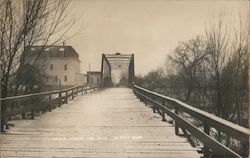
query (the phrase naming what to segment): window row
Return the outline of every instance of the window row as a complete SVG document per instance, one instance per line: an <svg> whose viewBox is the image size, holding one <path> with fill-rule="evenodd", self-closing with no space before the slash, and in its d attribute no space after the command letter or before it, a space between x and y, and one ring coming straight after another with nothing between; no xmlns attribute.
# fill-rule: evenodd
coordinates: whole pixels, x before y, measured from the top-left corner
<svg viewBox="0 0 250 158"><path fill-rule="evenodd" d="M41 52L43 53L37 52L29 52L29 56L34 57L38 57L36 56L43 57L66 57L65 52Z"/></svg>
<svg viewBox="0 0 250 158"><path fill-rule="evenodd" d="M56 75L54 79L55 79L55 82L58 82L59 80L58 76ZM68 80L67 76L64 76L64 82L67 82Z"/></svg>
<svg viewBox="0 0 250 158"><path fill-rule="evenodd" d="M92 77L87 76L87 82L90 83L94 83L94 78ZM100 78L98 76L96 79L96 83L100 83Z"/></svg>
<svg viewBox="0 0 250 158"><path fill-rule="evenodd" d="M50 66L50 70L53 70L54 69L54 65L52 63ZM64 65L64 70L65 70L69 69L67 68L67 64Z"/></svg>

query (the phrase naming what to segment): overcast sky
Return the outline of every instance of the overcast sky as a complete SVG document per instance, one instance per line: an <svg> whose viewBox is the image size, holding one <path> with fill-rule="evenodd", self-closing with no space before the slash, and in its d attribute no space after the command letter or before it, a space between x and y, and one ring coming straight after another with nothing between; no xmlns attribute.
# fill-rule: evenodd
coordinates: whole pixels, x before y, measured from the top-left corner
<svg viewBox="0 0 250 158"><path fill-rule="evenodd" d="M125 0L73 0L71 6L72 12L77 18L77 28L82 27L75 37L65 43L73 46L80 55L80 60L82 61L81 68L84 73L88 70L89 64L91 65L91 70L95 70L100 71L101 67L101 53L114 53L118 52L127 54L134 53L135 55L135 71L136 75L141 74L143 75L152 70L164 64L167 54L170 53L175 48L179 41L187 40L199 34L203 34L205 29L206 23L218 14L221 10L225 10L229 13L227 17L232 17L236 15L240 12L246 15L249 11L249 1L225 1L227 0L219 1L211 0L211 1L165 0L156 0L158 1L144 0L131 1Z"/></svg>

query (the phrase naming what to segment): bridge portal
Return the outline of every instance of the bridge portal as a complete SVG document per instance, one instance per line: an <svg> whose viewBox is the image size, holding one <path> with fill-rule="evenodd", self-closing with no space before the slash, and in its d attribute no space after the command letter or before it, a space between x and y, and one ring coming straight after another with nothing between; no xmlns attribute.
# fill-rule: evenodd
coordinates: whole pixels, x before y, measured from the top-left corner
<svg viewBox="0 0 250 158"><path fill-rule="evenodd" d="M102 58L101 75L101 83L102 87L111 87L112 85L112 78L111 74L112 70L124 70L128 72L128 85L131 85L134 81L134 54L125 54L118 53L114 54L102 54Z"/></svg>

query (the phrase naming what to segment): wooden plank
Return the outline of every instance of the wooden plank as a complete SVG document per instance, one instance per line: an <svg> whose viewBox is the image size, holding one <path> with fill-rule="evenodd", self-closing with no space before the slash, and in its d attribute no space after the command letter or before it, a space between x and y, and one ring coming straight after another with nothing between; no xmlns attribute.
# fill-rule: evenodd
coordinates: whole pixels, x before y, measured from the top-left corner
<svg viewBox="0 0 250 158"><path fill-rule="evenodd" d="M113 89L107 89L101 92L95 92L95 94L90 94L78 97L71 101L68 104L35 118L35 120L18 120L10 122L16 125L5 134L0 135L0 157L82 157L117 157L136 157L140 158L155 157L170 157L177 158L181 157L194 158L200 157L195 148L190 145L186 138L174 135L174 126L165 122L161 122L161 116L153 113L149 107L145 107L132 93L132 89L122 88L115 88Z"/></svg>

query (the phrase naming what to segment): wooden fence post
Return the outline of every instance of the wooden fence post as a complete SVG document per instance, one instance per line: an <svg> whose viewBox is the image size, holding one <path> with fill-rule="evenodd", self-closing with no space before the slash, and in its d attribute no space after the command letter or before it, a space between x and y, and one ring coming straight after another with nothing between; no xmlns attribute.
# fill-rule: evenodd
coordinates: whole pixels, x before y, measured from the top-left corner
<svg viewBox="0 0 250 158"><path fill-rule="evenodd" d="M32 104L31 113L31 119L34 119L34 107L35 109L34 101L34 97L32 95L31 100L31 106Z"/></svg>
<svg viewBox="0 0 250 158"><path fill-rule="evenodd" d="M21 118L24 119L25 119L25 112L21 114ZM26 104L27 100L25 100L23 104L22 106L26 106L24 104Z"/></svg>
<svg viewBox="0 0 250 158"><path fill-rule="evenodd" d="M59 93L59 107L61 107L62 95L61 90Z"/></svg>
<svg viewBox="0 0 250 158"><path fill-rule="evenodd" d="M49 110L51 113L52 109L52 105L51 101L52 97L50 93L49 95Z"/></svg>
<svg viewBox="0 0 250 158"><path fill-rule="evenodd" d="M76 96L78 96L79 88L80 87L76 87Z"/></svg>
<svg viewBox="0 0 250 158"><path fill-rule="evenodd" d="M2 131L2 110L1 109L2 109L1 105L2 107L2 101L0 101L0 130ZM1 92L0 91L0 93L1 93ZM0 131L0 133L1 133L1 132Z"/></svg>
<svg viewBox="0 0 250 158"><path fill-rule="evenodd" d="M204 158L210 157L209 156L209 148L204 144L203 148ZM204 123L203 122L204 126L203 124L204 128L204 132L209 135L210 135L210 128L208 124Z"/></svg>
<svg viewBox="0 0 250 158"><path fill-rule="evenodd" d="M4 132L4 119L2 115L3 113L2 112L2 108L3 104L4 103L0 102L0 124L1 132Z"/></svg>
<svg viewBox="0 0 250 158"><path fill-rule="evenodd" d="M248 157L249 155L249 142L248 140L247 142L242 144L242 156L244 157ZM249 140L249 138L247 139Z"/></svg>
<svg viewBox="0 0 250 158"><path fill-rule="evenodd" d="M74 98L74 89L72 89L72 94L71 92L72 101Z"/></svg>
<svg viewBox="0 0 250 158"><path fill-rule="evenodd" d="M166 121L165 116L165 114L163 110L162 112L162 121L166 122L164 121ZM162 104L164 107L165 105L165 101L163 99Z"/></svg>
<svg viewBox="0 0 250 158"><path fill-rule="evenodd" d="M147 106L148 102L146 98L145 97L144 102L145 106Z"/></svg>
<svg viewBox="0 0 250 158"><path fill-rule="evenodd" d="M156 111L156 109L154 103L153 104L153 113L157 112ZM152 95L152 100L155 101L155 97L153 96Z"/></svg>
<svg viewBox="0 0 250 158"><path fill-rule="evenodd" d="M175 134L178 135L179 135L179 126L177 122L175 120ZM175 104L175 114L177 114L178 116L179 111L177 106Z"/></svg>
<svg viewBox="0 0 250 158"><path fill-rule="evenodd" d="M66 96L66 104L68 104L68 92L67 89L65 93L67 94L65 94Z"/></svg>

